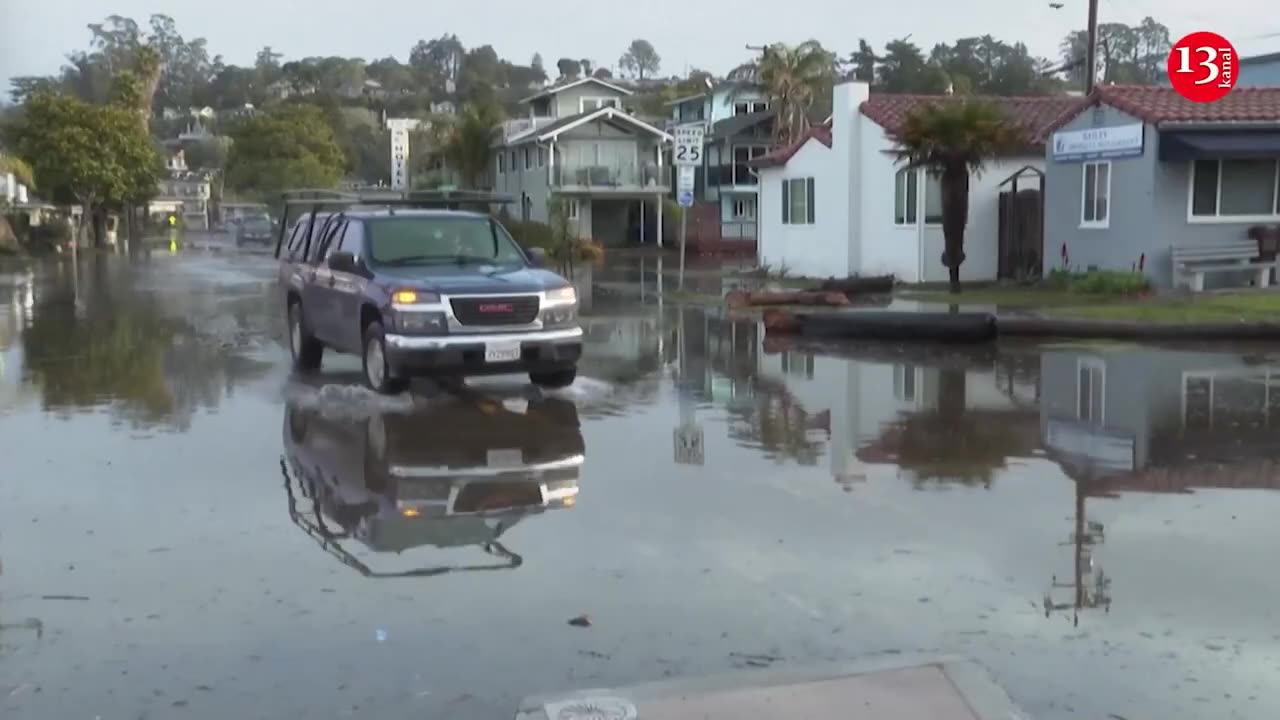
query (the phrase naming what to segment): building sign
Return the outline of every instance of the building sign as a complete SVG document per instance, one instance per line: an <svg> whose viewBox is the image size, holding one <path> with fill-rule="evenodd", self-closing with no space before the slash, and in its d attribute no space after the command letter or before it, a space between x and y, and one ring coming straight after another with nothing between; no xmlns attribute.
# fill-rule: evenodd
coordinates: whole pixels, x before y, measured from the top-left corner
<svg viewBox="0 0 1280 720"><path fill-rule="evenodd" d="M395 118L386 120L387 127L390 133L391 166L391 188L399 190L407 190L409 185L409 132L417 127L420 121L412 118Z"/></svg>
<svg viewBox="0 0 1280 720"><path fill-rule="evenodd" d="M1138 123L1122 126L1092 128L1084 130L1056 132L1053 136L1053 159L1060 162L1081 161L1105 158L1118 158L1139 156L1143 154L1144 124Z"/></svg>

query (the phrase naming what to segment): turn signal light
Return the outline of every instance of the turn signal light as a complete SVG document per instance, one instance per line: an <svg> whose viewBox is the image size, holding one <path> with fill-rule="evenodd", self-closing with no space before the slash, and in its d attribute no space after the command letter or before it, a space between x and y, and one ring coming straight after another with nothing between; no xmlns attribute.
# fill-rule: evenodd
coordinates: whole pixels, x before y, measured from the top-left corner
<svg viewBox="0 0 1280 720"><path fill-rule="evenodd" d="M400 290L393 293L392 298L394 303L401 304L415 304L418 300L418 293L413 290Z"/></svg>

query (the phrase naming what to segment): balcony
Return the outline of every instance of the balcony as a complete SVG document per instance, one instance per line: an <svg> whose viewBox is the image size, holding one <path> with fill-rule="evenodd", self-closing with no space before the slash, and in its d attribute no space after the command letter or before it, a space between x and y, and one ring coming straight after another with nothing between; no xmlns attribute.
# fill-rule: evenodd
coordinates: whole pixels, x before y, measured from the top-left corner
<svg viewBox="0 0 1280 720"><path fill-rule="evenodd" d="M514 138L525 134L529 132L549 125L555 122L558 118L547 116L537 116L512 119L505 121L502 125L502 143L510 142Z"/></svg>
<svg viewBox="0 0 1280 720"><path fill-rule="evenodd" d="M590 191L657 192L666 192L670 186L670 170L655 163L636 164L628 163L619 165L578 165L556 166L552 174L552 185L560 189Z"/></svg>

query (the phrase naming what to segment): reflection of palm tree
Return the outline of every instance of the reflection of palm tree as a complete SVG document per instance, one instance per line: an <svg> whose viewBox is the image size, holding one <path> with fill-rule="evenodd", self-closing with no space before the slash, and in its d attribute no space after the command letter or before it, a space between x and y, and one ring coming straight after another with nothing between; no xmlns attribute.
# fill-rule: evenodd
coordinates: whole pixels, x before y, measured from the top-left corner
<svg viewBox="0 0 1280 720"><path fill-rule="evenodd" d="M830 410L814 413L805 409L782 383L759 378L755 381L756 392L749 405L729 407L728 412L736 421L730 428L730 438L758 446L771 456L781 459L790 459L806 465L814 465L822 455L826 442L811 439L809 431L820 430L830 431Z"/></svg>
<svg viewBox="0 0 1280 720"><path fill-rule="evenodd" d="M990 487L996 472L1005 467L1007 458L1028 455L1039 444L1038 423L1029 422L1026 412L967 410L967 378L963 369L944 368L939 370L938 401L936 410L905 414L900 421L888 426L880 437L878 443L896 448L896 464L911 475L914 486L919 490L931 482Z"/></svg>

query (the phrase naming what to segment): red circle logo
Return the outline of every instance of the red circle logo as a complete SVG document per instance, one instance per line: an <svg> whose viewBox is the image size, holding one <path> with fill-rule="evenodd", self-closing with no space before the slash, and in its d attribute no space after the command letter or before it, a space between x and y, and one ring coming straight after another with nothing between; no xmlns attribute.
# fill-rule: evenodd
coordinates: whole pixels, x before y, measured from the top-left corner
<svg viewBox="0 0 1280 720"><path fill-rule="evenodd" d="M1207 103L1221 99L1235 86L1238 74L1238 56L1232 44L1220 35L1210 32L1196 32L1184 36L1173 46L1167 61L1167 71L1172 87L1183 97L1194 102Z"/></svg>

